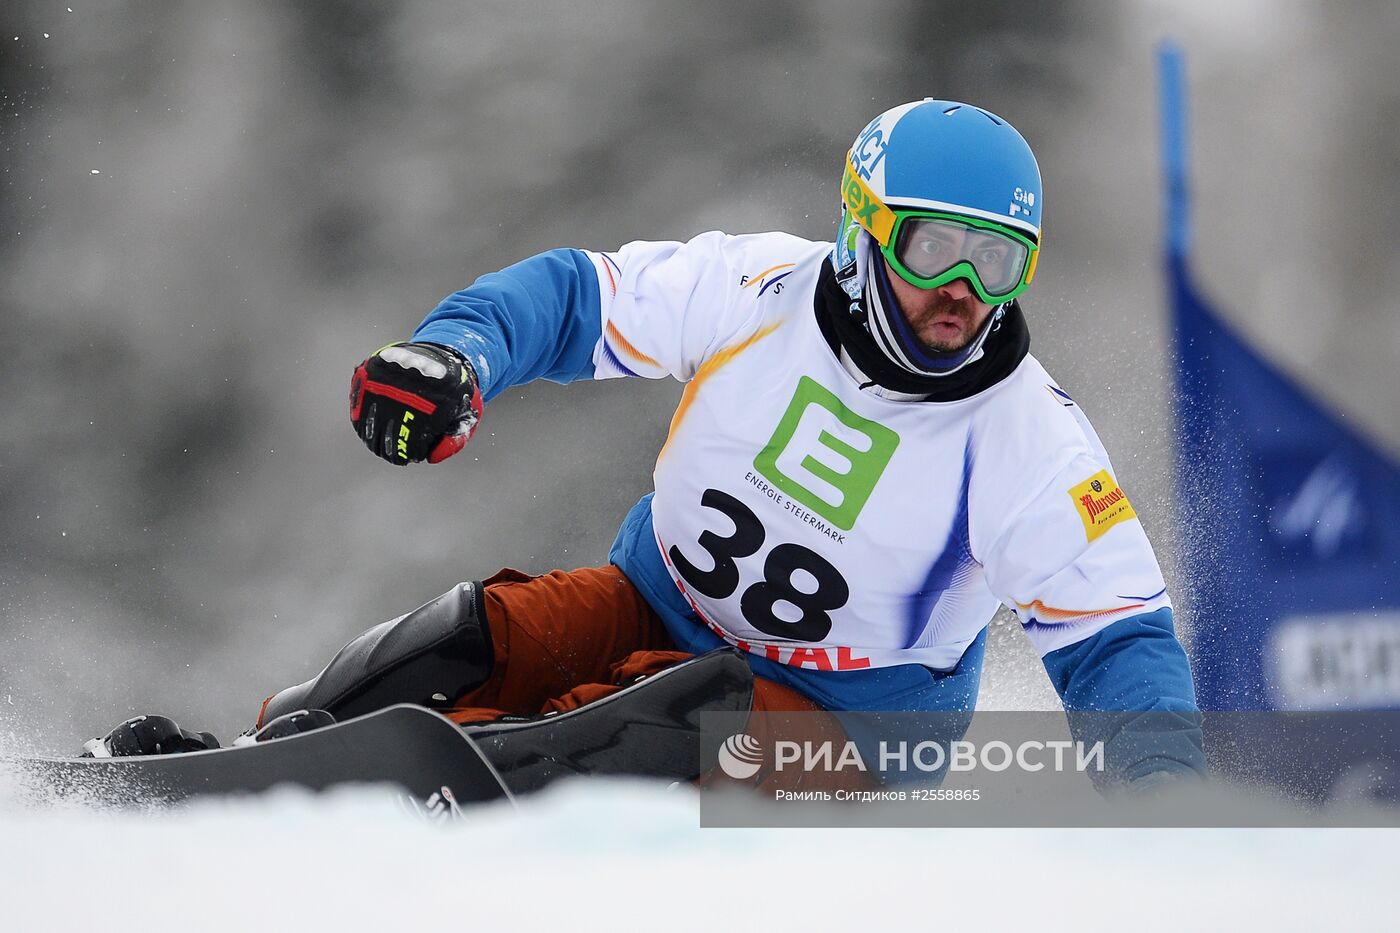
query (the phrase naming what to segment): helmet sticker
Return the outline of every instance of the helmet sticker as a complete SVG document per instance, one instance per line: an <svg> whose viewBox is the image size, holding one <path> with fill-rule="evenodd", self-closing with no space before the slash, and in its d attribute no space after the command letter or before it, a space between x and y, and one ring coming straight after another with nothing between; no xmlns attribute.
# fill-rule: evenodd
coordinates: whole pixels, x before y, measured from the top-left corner
<svg viewBox="0 0 1400 933"><path fill-rule="evenodd" d="M887 148L886 135L881 126L883 115L870 123L857 139L851 151L851 163L857 175L865 181L869 181L883 159Z"/></svg>
<svg viewBox="0 0 1400 933"><path fill-rule="evenodd" d="M1035 192L1019 186L1014 189L1008 211L1008 215L1013 218L1020 214L1030 217L1036 200Z"/></svg>

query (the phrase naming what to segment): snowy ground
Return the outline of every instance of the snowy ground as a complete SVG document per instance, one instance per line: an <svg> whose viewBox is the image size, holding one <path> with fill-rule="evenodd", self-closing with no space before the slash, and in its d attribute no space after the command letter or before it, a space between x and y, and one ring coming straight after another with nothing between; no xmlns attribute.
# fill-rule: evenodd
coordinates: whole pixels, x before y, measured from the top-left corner
<svg viewBox="0 0 1400 933"><path fill-rule="evenodd" d="M251 801L208 803L165 814L101 813L21 806L13 780L0 771L0 931L171 931L590 930L825 930L889 928L1135 930L1258 929L1392 929L1398 906L1393 880L1400 872L1400 830L1009 830L1003 829L767 830L701 829L695 792L626 782L573 784L524 801L516 812L504 807L474 810L466 823L435 824L406 812L388 794L363 788L315 798L292 790ZM989 665L982 698L984 708L1051 708L1054 694L1000 649ZM45 751L33 736L15 735L0 716L0 756Z"/></svg>
<svg viewBox="0 0 1400 933"><path fill-rule="evenodd" d="M700 829L696 793L628 782L569 783L520 805L473 810L461 824L432 823L406 812L388 793L359 788L317 798L290 790L255 800L203 803L178 812L146 815L21 806L15 782L0 771L0 933L59 930L180 931L596 930L811 931L883 928L1137 930L1253 929L1290 930L1394 928L1394 880L1400 870L1400 832L1383 830L1198 830ZM994 626L992 656L984 682L982 708L1054 708L1054 694L1002 629ZM54 750L35 736L13 733L13 722L0 715L0 756Z"/></svg>
<svg viewBox="0 0 1400 933"><path fill-rule="evenodd" d="M695 794L630 783L570 784L528 801L517 813L503 807L474 811L468 823L432 824L406 813L386 795L367 788L316 798L289 791L254 801L202 804L180 813L149 816L21 809L0 777L0 929L12 931L88 929L117 930L550 930L834 930L917 924L919 928L1004 929L1023 924L1040 929L1315 929L1343 924L1348 929L1393 928L1399 835L1388 831L742 830L699 829Z"/></svg>

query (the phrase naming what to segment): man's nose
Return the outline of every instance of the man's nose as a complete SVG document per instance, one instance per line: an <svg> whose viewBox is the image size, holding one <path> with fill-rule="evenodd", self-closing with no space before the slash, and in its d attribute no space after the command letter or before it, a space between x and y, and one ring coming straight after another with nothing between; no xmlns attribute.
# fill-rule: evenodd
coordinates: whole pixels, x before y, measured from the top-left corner
<svg viewBox="0 0 1400 933"><path fill-rule="evenodd" d="M963 300L972 294L970 283L965 279L960 278L937 288L935 292L946 299L956 301Z"/></svg>

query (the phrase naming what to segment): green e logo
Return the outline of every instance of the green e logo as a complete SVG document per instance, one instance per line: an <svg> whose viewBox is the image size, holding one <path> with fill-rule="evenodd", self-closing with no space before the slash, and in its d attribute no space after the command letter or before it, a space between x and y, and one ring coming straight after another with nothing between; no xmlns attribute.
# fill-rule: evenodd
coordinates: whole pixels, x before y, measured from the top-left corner
<svg viewBox="0 0 1400 933"><path fill-rule="evenodd" d="M837 396L807 376L802 376L790 404L771 438L754 460L755 469L780 490L842 530L850 531L898 445L900 436L886 426L864 418L844 406Z"/></svg>

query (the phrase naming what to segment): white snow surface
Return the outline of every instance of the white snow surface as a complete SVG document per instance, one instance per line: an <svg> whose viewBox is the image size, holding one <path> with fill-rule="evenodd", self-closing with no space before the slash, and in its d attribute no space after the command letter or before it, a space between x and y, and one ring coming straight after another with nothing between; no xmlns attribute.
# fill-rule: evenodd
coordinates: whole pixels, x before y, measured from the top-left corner
<svg viewBox="0 0 1400 933"><path fill-rule="evenodd" d="M1334 927L1343 916L1348 929L1392 928L1399 838L1392 830L701 830L695 791L626 781L568 783L523 802L518 811L501 804L472 810L462 823L435 823L405 811L386 791L358 787L318 797L287 789L255 799L203 802L176 812L137 814L21 806L12 783L0 775L0 930L160 931L601 930L733 930L958 929L1304 930Z"/></svg>

